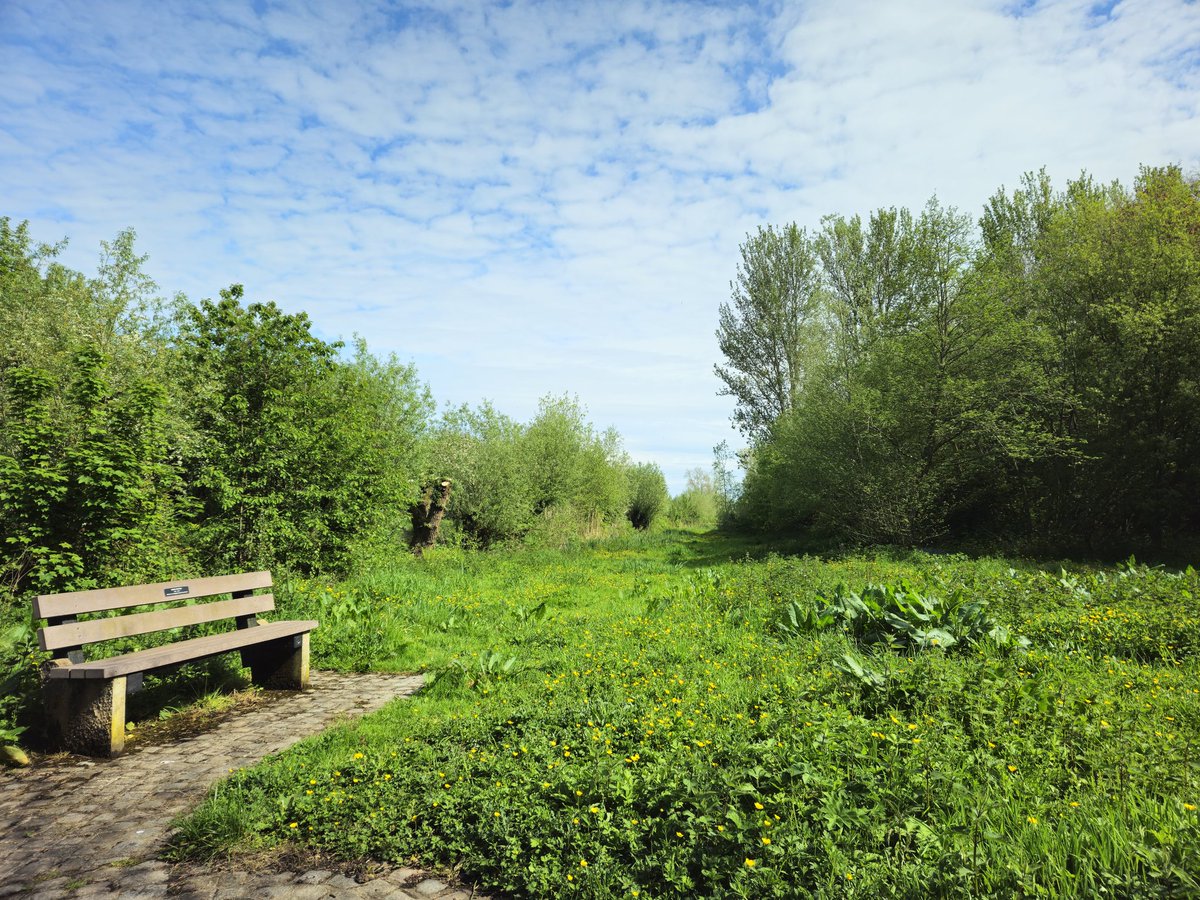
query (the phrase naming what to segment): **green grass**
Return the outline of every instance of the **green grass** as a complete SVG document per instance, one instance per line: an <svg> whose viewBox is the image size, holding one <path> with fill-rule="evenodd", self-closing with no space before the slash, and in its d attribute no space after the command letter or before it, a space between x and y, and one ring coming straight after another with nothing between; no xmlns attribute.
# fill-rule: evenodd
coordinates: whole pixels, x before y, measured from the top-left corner
<svg viewBox="0 0 1200 900"><path fill-rule="evenodd" d="M1200 619L1197 575L1136 567L1063 570L952 556L878 554L827 559L766 555L761 547L708 535L666 533L628 537L572 550L483 554L433 553L422 562L405 560L338 585L292 582L282 593L283 614L321 619L312 641L315 665L360 669L427 669L433 681L421 695L302 744L217 786L206 805L183 824L173 852L196 857L291 839L335 852L460 869L492 890L528 897L1014 897L1171 897L1200 895L1200 747ZM870 584L904 585L887 621L814 624L839 583L858 596ZM887 644L904 610L940 609L938 624L964 637L954 648L894 649ZM964 627L954 604L985 601L987 626L1001 625L1031 641L1028 652ZM809 626L796 627L795 609L811 611Z"/></svg>

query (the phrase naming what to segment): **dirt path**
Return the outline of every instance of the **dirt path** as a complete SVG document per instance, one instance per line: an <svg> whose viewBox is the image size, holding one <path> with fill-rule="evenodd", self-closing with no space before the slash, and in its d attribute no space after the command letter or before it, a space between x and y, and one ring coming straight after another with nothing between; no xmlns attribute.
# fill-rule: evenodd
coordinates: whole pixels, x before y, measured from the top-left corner
<svg viewBox="0 0 1200 900"><path fill-rule="evenodd" d="M211 900L342 897L465 900L473 894L413 869L396 869L362 882L327 868L257 871L176 867L156 859L168 838L171 820L199 804L209 786L235 768L247 766L341 720L373 711L395 698L411 695L424 683L419 676L314 672L308 692L275 694L270 702L233 715L210 731L165 744L131 747L127 754L109 761L74 757L0 775L0 898L185 897Z"/></svg>

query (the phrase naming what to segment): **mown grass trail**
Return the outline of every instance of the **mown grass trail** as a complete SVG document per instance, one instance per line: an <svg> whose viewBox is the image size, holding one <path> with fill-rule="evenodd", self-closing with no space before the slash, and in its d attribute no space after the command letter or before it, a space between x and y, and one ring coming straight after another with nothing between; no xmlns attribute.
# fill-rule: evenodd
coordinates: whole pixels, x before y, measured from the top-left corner
<svg viewBox="0 0 1200 900"><path fill-rule="evenodd" d="M573 550L470 555L443 551L417 563L407 560L339 585L292 584L283 613L319 618L313 649L319 666L427 669L434 680L420 697L313 740L226 782L183 828L179 851L197 855L291 839L344 853L461 867L495 890L528 897L840 897L1187 896L1196 893L1200 863L1200 625L1198 576L1136 566L1068 571L957 557L871 555L832 559L763 555L760 548L714 536L673 533L622 538Z"/></svg>

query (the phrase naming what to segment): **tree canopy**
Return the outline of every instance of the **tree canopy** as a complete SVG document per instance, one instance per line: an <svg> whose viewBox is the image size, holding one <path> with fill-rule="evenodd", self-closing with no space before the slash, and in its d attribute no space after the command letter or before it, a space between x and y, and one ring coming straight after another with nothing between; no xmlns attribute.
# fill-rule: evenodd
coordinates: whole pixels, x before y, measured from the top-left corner
<svg viewBox="0 0 1200 900"><path fill-rule="evenodd" d="M316 338L306 314L246 298L241 284L222 289L217 300L161 299L128 230L106 244L94 278L70 270L56 260L63 245L35 244L26 225L1 218L0 231L0 573L9 596L260 567L279 567L303 573L347 571L362 554L392 554L403 547L418 489L432 478L455 481L449 535L484 546L511 540L560 540L626 521L635 473L614 430L596 431L577 399L548 395L531 422L520 424L488 406L450 410L437 421L432 396L413 366L373 355L361 338L348 347Z"/></svg>
<svg viewBox="0 0 1200 900"><path fill-rule="evenodd" d="M1193 500L1200 485L1197 316L1200 306L1200 181L1173 167L1143 168L1132 188L1097 184L1085 175L1056 192L1045 173L1025 175L1017 189L994 194L977 223L933 200L918 214L893 208L877 211L866 220L829 216L811 242L820 264L807 280L809 303L789 310L790 325L770 329L804 351L804 373L786 403L758 403L744 489L735 514L748 527L801 530L856 542L920 543L964 538L1020 541L1038 546L1107 554L1168 547L1195 534L1200 523ZM795 281L760 251L764 234L802 234L792 226L748 236L737 283L755 285L759 296L785 296ZM724 307L718 337L732 372L763 365L752 346L727 341L729 309ZM733 420L746 431L748 413L740 399Z"/></svg>

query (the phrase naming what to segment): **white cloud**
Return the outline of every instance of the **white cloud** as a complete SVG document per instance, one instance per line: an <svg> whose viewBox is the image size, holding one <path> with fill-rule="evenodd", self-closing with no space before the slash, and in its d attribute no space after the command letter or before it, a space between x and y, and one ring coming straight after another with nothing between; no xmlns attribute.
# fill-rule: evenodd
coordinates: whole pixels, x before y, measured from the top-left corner
<svg viewBox="0 0 1200 900"><path fill-rule="evenodd" d="M1199 166L1200 5L1182 0L1124 0L1103 15L1089 2L986 2L886 4L827 0L769 8L684 2L437 4L433 10L369 4L268 4L263 16L232 0L179 15L169 3L10 1L0 6L0 214L28 220L40 239L73 238L67 262L92 270L101 240L132 224L163 288L208 297L230 281L245 282L248 294L308 311L323 336L366 334L374 349L414 359L440 398L464 403L488 397L513 416L529 416L544 393L577 392L599 425L615 424L636 456L660 461L677 490L685 468L708 464L711 446L728 436L729 400L717 397L715 324L745 233L769 221L816 225L822 214L922 203L932 194L973 213L996 188L1043 164L1059 182L1086 168L1101 179L1132 178L1139 163Z"/></svg>

